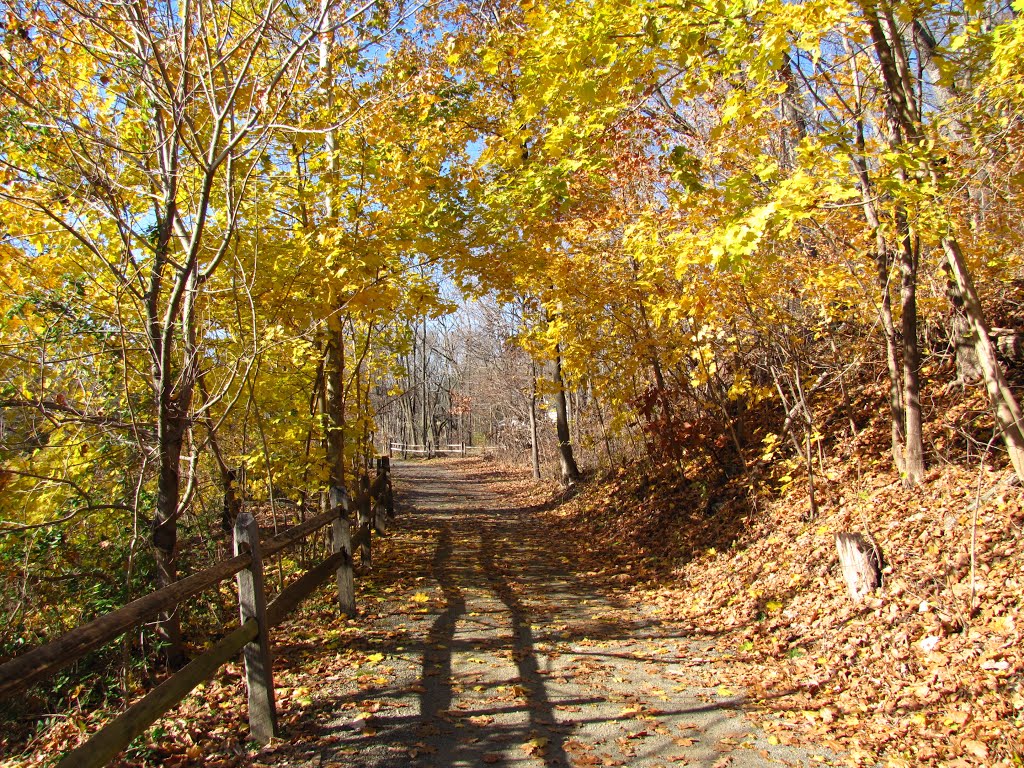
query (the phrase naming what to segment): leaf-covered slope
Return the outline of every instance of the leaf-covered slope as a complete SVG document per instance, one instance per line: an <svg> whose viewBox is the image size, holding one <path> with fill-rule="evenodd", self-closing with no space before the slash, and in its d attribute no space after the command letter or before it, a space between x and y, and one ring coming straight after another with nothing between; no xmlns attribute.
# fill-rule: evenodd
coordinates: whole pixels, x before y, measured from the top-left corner
<svg viewBox="0 0 1024 768"><path fill-rule="evenodd" d="M582 545L575 554L662 618L685 619L696 633L714 636L718 651L734 654L724 683L745 687L760 707L762 720L781 743L819 743L863 765L1017 765L1024 750L1024 705L1020 621L1024 567L1020 558L1024 518L1019 487L1009 482L1010 472L975 454L973 467L936 461L923 486L906 490L884 460L882 425L872 424L856 437L832 446L819 486L820 514L807 520L806 487L798 481L779 494L770 466L754 481L739 479L708 493L697 480L679 478L679 465L616 472L549 514L567 542L606 542L599 550ZM883 553L885 584L861 607L847 597L833 539L840 530L871 534ZM951 425L966 424L984 407L978 396L956 394L939 404L947 416L931 428L928 442L937 449L963 437Z"/></svg>

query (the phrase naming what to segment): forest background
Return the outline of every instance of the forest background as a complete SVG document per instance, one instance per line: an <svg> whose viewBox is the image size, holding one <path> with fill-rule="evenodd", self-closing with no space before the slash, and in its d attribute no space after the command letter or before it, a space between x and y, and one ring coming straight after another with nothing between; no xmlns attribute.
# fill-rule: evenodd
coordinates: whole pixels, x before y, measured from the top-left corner
<svg viewBox="0 0 1024 768"><path fill-rule="evenodd" d="M276 527L319 507L329 484L351 485L373 453L395 442L486 444L574 487L582 476L635 465L686 488L686 509L711 517L737 499L796 499L807 522L842 507L839 488L853 465L909 490L984 471L995 489L1024 476L1020 407L1024 135L1024 5L989 2L571 2L306 3L291 1L87 2L0 2L0 657L8 657L221 557L234 516L246 505L268 510ZM222 622L225 608L212 599L164 617L157 627L83 662L100 682L85 687L68 677L34 694L39 711L118 699L161 665L177 666L187 653L189 628ZM999 588L1017 596L989 618L1013 629L1020 585L1011 574ZM969 624L977 609L971 543L971 596L957 621ZM943 547L953 580L967 578L961 555ZM664 554L678 564L694 558L690 550Z"/></svg>

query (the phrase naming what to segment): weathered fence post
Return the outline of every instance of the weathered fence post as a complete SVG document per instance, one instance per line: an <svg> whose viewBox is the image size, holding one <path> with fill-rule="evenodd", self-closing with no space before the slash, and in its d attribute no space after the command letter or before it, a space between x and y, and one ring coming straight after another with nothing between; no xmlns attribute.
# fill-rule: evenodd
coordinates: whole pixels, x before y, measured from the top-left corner
<svg viewBox="0 0 1024 768"><path fill-rule="evenodd" d="M249 567L239 572L237 576L241 622L245 623L251 617L257 621L259 632L256 639L246 644L243 649L246 671L250 731L253 739L262 744L268 743L277 733L277 726L266 610L266 600L258 525L250 513L242 513L236 518L234 530L234 551L236 555L249 551L252 561Z"/></svg>
<svg viewBox="0 0 1024 768"><path fill-rule="evenodd" d="M385 456L378 456L375 460L376 477L373 486L379 488L377 495L373 502L372 512L373 526L377 533L381 535L385 534L387 523L385 503L386 488L379 485L381 476L386 476L389 459Z"/></svg>
<svg viewBox="0 0 1024 768"><path fill-rule="evenodd" d="M330 490L331 508L335 511L341 508L337 516L332 522L332 553L344 551L346 556L336 571L339 609L343 615L351 617L356 615L351 534L349 518L350 500L347 489L333 485Z"/></svg>
<svg viewBox="0 0 1024 768"><path fill-rule="evenodd" d="M380 496L388 519L394 519L395 515L393 488L391 478L390 457L381 457L380 471L386 475L385 484Z"/></svg>

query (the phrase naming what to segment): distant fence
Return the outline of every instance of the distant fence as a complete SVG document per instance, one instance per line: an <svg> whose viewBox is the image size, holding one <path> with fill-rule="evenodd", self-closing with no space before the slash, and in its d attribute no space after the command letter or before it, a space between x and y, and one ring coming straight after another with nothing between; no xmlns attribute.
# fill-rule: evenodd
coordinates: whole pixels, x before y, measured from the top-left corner
<svg viewBox="0 0 1024 768"><path fill-rule="evenodd" d="M390 442L388 450L389 456L401 455L402 458L406 458L410 455L421 455L430 458L436 456L450 456L454 455L465 456L478 452L486 450L484 446L475 446L462 443L453 443L436 445L430 444L425 445Z"/></svg>
<svg viewBox="0 0 1024 768"><path fill-rule="evenodd" d="M330 488L330 510L261 543L258 524L249 512L238 515L234 528L234 557L156 591L0 665L0 699L14 696L33 684L51 676L89 652L163 612L174 610L181 602L236 574L241 625L154 689L60 761L57 768L88 768L105 765L162 715L241 651L245 664L251 737L264 744L277 734L269 629L283 621L299 604L332 575L336 575L339 610L346 615L355 615L353 545L358 545L363 563L369 565L371 528L383 533L387 518L395 515L389 457L378 457L374 481L364 474L360 480L360 493L352 500L344 488ZM267 605L263 577L264 559L293 545L330 524L332 528L332 554L286 587ZM354 508L358 528L354 539L350 534L349 514Z"/></svg>

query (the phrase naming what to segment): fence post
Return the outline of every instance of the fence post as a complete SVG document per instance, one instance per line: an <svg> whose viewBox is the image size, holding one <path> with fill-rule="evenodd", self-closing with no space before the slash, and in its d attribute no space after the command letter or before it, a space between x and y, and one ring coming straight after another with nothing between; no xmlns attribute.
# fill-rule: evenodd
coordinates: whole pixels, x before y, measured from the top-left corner
<svg viewBox="0 0 1024 768"><path fill-rule="evenodd" d="M357 511L357 518L358 526L357 537L359 541L361 560L362 565L368 569L371 565L371 512L370 483L368 475L365 473L360 476L360 502Z"/></svg>
<svg viewBox="0 0 1024 768"><path fill-rule="evenodd" d="M464 442L460 444L460 448L461 456L464 457L466 456L466 446Z"/></svg>
<svg viewBox="0 0 1024 768"><path fill-rule="evenodd" d="M238 573L237 580L241 621L243 625L249 618L256 618L259 629L256 639L246 644L243 649L246 671L250 731L253 739L262 744L268 743L277 733L276 713L266 611L266 600L258 525L250 513L242 513L236 519L234 529L234 551L236 555L248 551L252 559L250 566Z"/></svg>
<svg viewBox="0 0 1024 768"><path fill-rule="evenodd" d="M386 496L386 485L380 489L376 498L372 500L372 516L373 526L376 532L381 535L385 535L387 522L385 502ZM386 477L389 460L387 456L379 456L375 458L375 464L376 476L374 486L382 475Z"/></svg>
<svg viewBox="0 0 1024 768"><path fill-rule="evenodd" d="M380 535L386 534L386 513L382 497L379 497L372 501L372 517L374 530Z"/></svg>
<svg viewBox="0 0 1024 768"><path fill-rule="evenodd" d="M379 458L377 470L379 476L383 474L385 478L383 486L378 496L378 503L383 509L388 519L395 519L395 514L393 492L393 487L391 479L391 465L389 456L383 456Z"/></svg>
<svg viewBox="0 0 1024 768"><path fill-rule="evenodd" d="M351 534L349 518L350 500L347 490L343 487L332 486L330 490L331 510L340 510L332 522L332 553L345 552L345 558L338 568L336 574L339 609L342 615L352 617L356 615Z"/></svg>

